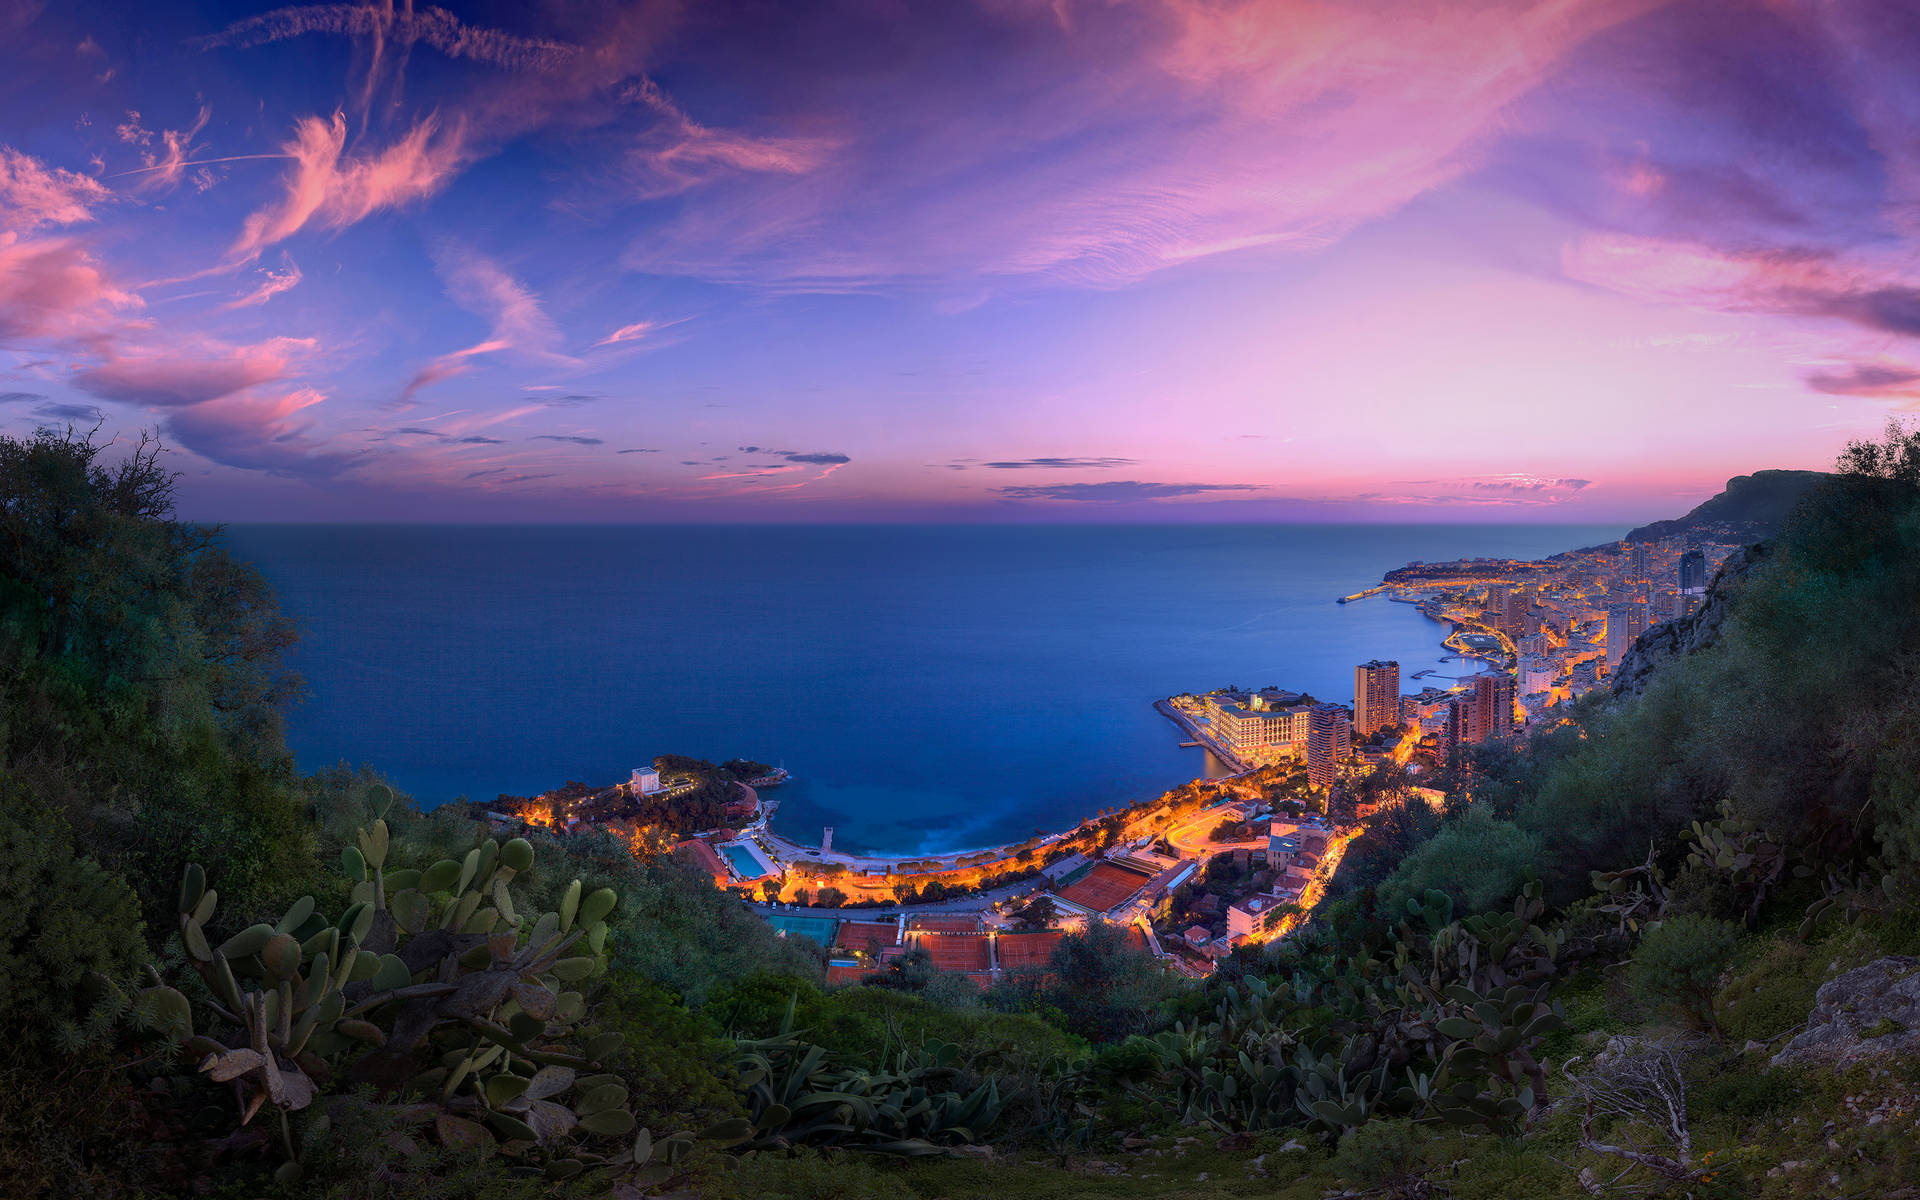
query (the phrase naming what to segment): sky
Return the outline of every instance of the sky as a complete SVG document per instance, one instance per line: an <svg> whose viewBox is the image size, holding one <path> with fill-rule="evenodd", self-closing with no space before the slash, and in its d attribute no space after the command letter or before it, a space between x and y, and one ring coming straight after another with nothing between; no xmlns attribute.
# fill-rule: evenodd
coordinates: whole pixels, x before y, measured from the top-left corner
<svg viewBox="0 0 1920 1200"><path fill-rule="evenodd" d="M204 520L817 521L1633 521L1677 515L1741 472L1828 465L1839 448L1920 402L1920 5L1842 0L1458 0L967 0L789 4L545 2L440 7L0 0L0 434L70 423L127 441L150 429L167 445L185 515Z"/></svg>

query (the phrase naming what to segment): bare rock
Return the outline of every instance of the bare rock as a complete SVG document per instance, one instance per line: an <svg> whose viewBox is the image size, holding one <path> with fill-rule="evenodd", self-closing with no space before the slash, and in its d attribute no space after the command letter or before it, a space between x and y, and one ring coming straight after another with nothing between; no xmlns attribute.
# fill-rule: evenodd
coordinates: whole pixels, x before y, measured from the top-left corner
<svg viewBox="0 0 1920 1200"><path fill-rule="evenodd" d="M1831 1061L1838 1070L1857 1063L1920 1052L1920 960L1907 956L1889 956L1840 975L1820 986L1806 1029L1769 1061L1775 1065Z"/></svg>

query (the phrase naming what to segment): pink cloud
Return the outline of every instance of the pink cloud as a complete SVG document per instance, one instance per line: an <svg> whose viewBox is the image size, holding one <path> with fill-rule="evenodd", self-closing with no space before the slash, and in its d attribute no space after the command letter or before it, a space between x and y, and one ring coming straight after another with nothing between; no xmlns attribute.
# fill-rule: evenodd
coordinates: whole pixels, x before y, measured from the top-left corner
<svg viewBox="0 0 1920 1200"><path fill-rule="evenodd" d="M185 131L163 130L160 135L162 148L160 154L148 153L143 155L145 166L134 186L141 191L155 191L170 190L181 182L188 166L193 165L189 160L194 148L193 139L209 124L211 108L202 104L193 124ZM122 135L124 140L126 127L122 126ZM137 119L138 114L128 114Z"/></svg>
<svg viewBox="0 0 1920 1200"><path fill-rule="evenodd" d="M428 197L444 186L467 161L465 126L457 122L444 129L433 115L420 120L405 137L383 150L361 155L347 154L345 116L336 112L330 121L311 116L297 122L294 137L282 148L295 162L286 179L282 197L250 215L228 257L234 262L245 261L310 225L331 230L345 228L380 210L402 207Z"/></svg>
<svg viewBox="0 0 1920 1200"><path fill-rule="evenodd" d="M0 232L0 344L47 338L63 340L100 337L117 319L118 311L140 306L139 296L115 284L82 242L68 238L25 239L12 232Z"/></svg>
<svg viewBox="0 0 1920 1200"><path fill-rule="evenodd" d="M808 174L822 166L840 143L837 139L814 136L761 136L710 127L697 121L651 79L643 79L626 90L627 98L653 111L661 120L642 135L628 156L637 196L658 199L688 190L719 176L741 172L796 176Z"/></svg>
<svg viewBox="0 0 1920 1200"><path fill-rule="evenodd" d="M1844 258L1835 253L1809 250L1725 249L1686 240L1613 234L1593 234L1577 239L1562 250L1562 268L1570 278L1646 301L1715 310L1830 319L1880 334L1920 337L1920 286L1900 264L1881 265L1862 257Z"/></svg>
<svg viewBox="0 0 1920 1200"><path fill-rule="evenodd" d="M209 344L190 354L173 350L111 349L99 364L74 374L76 385L99 397L129 403L170 408L194 405L287 377L297 357L312 351L316 344L310 339L275 338L255 345L231 346Z"/></svg>
<svg viewBox="0 0 1920 1200"><path fill-rule="evenodd" d="M312 422L302 414L326 400L325 394L307 387L272 395L233 395L204 401L169 413L165 428L185 448L215 463L278 475L321 479L333 477L361 462L364 455L330 448L306 436Z"/></svg>
<svg viewBox="0 0 1920 1200"><path fill-rule="evenodd" d="M95 180L73 172L47 166L38 159L0 145L0 233L25 233L47 225L69 225L93 220L93 208L111 199L111 192Z"/></svg>
<svg viewBox="0 0 1920 1200"><path fill-rule="evenodd" d="M425 387L469 371L477 357L504 351L552 365L577 365L578 360L561 353L562 333L546 314L538 296L489 257L468 249L447 245L435 257L449 297L466 310L489 320L489 337L474 345L440 356L419 370L403 390L398 403L407 404Z"/></svg>
<svg viewBox="0 0 1920 1200"><path fill-rule="evenodd" d="M292 289L302 281L303 275L296 263L283 252L281 269L262 268L259 273L263 278L254 288L224 306L228 310L262 305L274 297Z"/></svg>

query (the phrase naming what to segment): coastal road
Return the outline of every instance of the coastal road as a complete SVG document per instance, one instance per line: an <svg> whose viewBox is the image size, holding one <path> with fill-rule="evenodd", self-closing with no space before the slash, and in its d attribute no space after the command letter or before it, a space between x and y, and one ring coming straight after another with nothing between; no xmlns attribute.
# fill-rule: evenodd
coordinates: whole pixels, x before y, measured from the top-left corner
<svg viewBox="0 0 1920 1200"><path fill-rule="evenodd" d="M844 906L835 908L778 904L771 905L758 901L746 901L747 905L763 917L770 914L779 914L859 920L893 920L903 913L909 917L919 915L970 914L981 912L1001 900L1025 895L1038 887L1040 881L1031 879L985 893L925 904L900 905L894 904L881 907Z"/></svg>
<svg viewBox="0 0 1920 1200"><path fill-rule="evenodd" d="M1164 836L1181 858L1203 858L1234 849L1264 847L1266 840L1264 836L1233 842L1210 842L1209 836L1214 828L1227 821L1240 819L1238 809L1224 806L1216 809L1206 809L1171 829Z"/></svg>

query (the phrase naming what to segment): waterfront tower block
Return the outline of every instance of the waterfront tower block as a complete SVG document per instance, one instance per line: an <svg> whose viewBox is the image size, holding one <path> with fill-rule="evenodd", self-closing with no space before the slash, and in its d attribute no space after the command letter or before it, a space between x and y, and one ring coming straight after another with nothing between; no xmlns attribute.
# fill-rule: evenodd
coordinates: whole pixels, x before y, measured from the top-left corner
<svg viewBox="0 0 1920 1200"><path fill-rule="evenodd" d="M1395 728L1400 724L1400 669L1397 661L1373 660L1355 667L1354 730L1358 736L1366 737L1379 730Z"/></svg>

